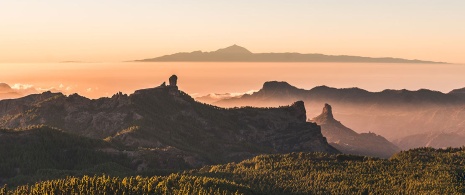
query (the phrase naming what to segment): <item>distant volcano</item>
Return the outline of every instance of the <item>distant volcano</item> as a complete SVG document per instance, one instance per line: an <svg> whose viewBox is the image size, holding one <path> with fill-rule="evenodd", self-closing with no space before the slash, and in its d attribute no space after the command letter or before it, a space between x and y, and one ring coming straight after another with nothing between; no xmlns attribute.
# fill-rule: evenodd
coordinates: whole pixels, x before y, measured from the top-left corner
<svg viewBox="0 0 465 195"><path fill-rule="evenodd" d="M141 62L218 62L348 62L371 63L430 63L441 64L446 62L439 62L419 60L413 60L398 58L387 57L377 58L356 56L338 55L310 54L305 54L288 52L284 53L253 53L243 47L237 45L233 45L228 47L209 52L196 51L190 52L184 52L152 58L144 59L134 61Z"/></svg>

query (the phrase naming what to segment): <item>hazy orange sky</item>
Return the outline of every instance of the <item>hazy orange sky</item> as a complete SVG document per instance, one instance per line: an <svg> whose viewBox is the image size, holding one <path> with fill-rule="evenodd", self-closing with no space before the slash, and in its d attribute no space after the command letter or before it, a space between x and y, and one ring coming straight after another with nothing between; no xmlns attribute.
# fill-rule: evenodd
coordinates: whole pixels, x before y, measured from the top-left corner
<svg viewBox="0 0 465 195"><path fill-rule="evenodd" d="M0 62L7 63L26 62L30 63L43 62L77 61L94 62L115 62L154 57L176 52L200 50L209 51L235 44L243 46L254 52L287 52L340 54L379 57L387 56L459 63L465 63L465 0L391 0L387 1L359 0L295 0L291 1L261 0L238 0L234 1L204 0L193 1L181 0L166 1L150 0L86 0L74 1L52 0L0 0Z"/></svg>

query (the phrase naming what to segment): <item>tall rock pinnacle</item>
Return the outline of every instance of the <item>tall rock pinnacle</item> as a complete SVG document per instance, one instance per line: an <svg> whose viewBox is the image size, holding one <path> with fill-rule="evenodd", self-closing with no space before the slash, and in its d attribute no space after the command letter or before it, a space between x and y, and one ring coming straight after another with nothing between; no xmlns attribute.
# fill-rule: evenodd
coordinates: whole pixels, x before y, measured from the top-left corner
<svg viewBox="0 0 465 195"><path fill-rule="evenodd" d="M319 124L325 123L329 121L333 121L335 120L333 116L332 109L331 105L330 105L326 103L321 114L313 119L313 121L317 122Z"/></svg>
<svg viewBox="0 0 465 195"><path fill-rule="evenodd" d="M172 75L169 79L169 86L171 86L176 87L177 85L177 81L178 77L176 75Z"/></svg>

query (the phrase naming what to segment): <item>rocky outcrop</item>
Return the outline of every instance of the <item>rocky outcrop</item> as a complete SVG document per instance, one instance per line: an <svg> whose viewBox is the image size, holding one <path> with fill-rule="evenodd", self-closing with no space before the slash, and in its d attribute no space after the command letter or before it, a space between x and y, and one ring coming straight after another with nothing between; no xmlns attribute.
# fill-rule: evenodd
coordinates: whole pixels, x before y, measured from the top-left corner
<svg viewBox="0 0 465 195"><path fill-rule="evenodd" d="M336 120L335 120L332 112L332 108L329 104L325 103L322 113L318 116L313 119L315 121L317 121L321 123L327 123L336 122Z"/></svg>
<svg viewBox="0 0 465 195"><path fill-rule="evenodd" d="M155 155L172 156L169 151L175 152L183 162L178 162L194 167L205 164L226 162L240 160L264 153L282 153L302 151L314 151L334 153L339 152L327 143L318 125L306 122L306 112L304 103L300 101L296 102L291 105L277 108L257 108L247 107L231 109L225 109L197 102L192 97L177 89L177 81L170 79L170 85L138 90L133 94L129 95L118 93L109 98L102 98L93 100L75 94L68 96L58 93L47 92L40 94L31 95L19 99L0 101L0 128L25 128L32 125L45 125L61 129L67 132L97 139L104 139L115 144L133 148L133 156L138 157L147 155L138 155L138 151ZM142 159L143 163L151 160Z"/></svg>
<svg viewBox="0 0 465 195"><path fill-rule="evenodd" d="M383 137L372 133L363 133L359 134L352 130L346 127L341 123L335 119L332 112L332 108L329 104L325 104L322 113L318 116L312 119L312 122L314 122L321 126L322 133L327 139L330 144L339 150L344 153L350 154L388 158L395 153L401 150L396 146L387 140Z"/></svg>
<svg viewBox="0 0 465 195"><path fill-rule="evenodd" d="M177 81L178 77L176 75L172 75L169 79L169 86L173 87L177 87Z"/></svg>

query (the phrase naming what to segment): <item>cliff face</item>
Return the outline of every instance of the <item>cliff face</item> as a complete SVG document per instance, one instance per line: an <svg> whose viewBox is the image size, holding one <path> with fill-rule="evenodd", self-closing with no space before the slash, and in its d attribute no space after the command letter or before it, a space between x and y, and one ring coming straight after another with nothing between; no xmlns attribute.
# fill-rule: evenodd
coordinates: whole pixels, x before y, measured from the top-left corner
<svg viewBox="0 0 465 195"><path fill-rule="evenodd" d="M119 93L110 98L102 98L94 100L88 99L77 94L66 96L60 93L47 93L32 95L18 99L0 101L0 128L24 128L29 126L42 124L58 128L70 133L97 139L101 139L133 149L131 155L138 158L142 156L153 156L149 158L141 159L147 163L155 162L156 166L163 167L168 166L160 157L165 156L176 156L175 160L193 167L197 167L206 164L240 160L263 153L282 153L302 151L316 151L334 153L339 152L328 144L322 134L319 126L313 123L306 122L306 114L304 102L296 102L292 105L278 108L256 108L248 107L232 109L224 109L196 102L193 98L183 92L178 90L176 86L161 86L155 88L139 90L129 96Z"/></svg>
<svg viewBox="0 0 465 195"><path fill-rule="evenodd" d="M325 104L322 113L318 116L311 120L321 126L322 131L323 135L327 138L329 143L343 153L379 157L384 158L388 158L400 150L399 148L381 136L373 133L363 133L359 134L352 130L348 128L338 121L333 117L332 108L329 104Z"/></svg>

